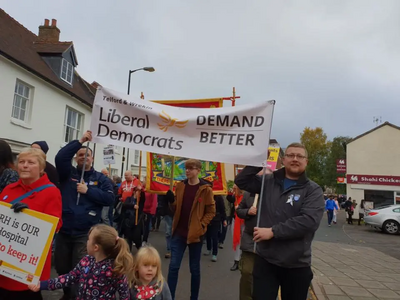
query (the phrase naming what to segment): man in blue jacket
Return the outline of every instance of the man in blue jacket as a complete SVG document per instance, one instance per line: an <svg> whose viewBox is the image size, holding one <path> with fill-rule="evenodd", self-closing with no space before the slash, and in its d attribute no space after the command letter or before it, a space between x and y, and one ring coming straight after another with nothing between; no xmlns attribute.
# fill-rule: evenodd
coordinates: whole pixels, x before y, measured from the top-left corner
<svg viewBox="0 0 400 300"><path fill-rule="evenodd" d="M333 218L335 208L336 210L340 210L339 209L334 200L332 195L326 200L325 207L327 211L328 219L328 225L330 228Z"/></svg>
<svg viewBox="0 0 400 300"><path fill-rule="evenodd" d="M91 132L87 131L79 141L75 140L70 142L58 152L55 159L56 167L59 174L60 186L62 197L62 219L63 225L58 234L56 239L55 260L55 266L56 270L59 275L65 274L69 272L73 269L86 253L86 249L87 237L89 230L92 226L101 222L101 213L104 206L113 206L114 198L113 188L108 178L101 173L94 170L92 167L93 158L91 149L88 149L88 153L85 166L84 166L86 147L81 144L87 141L91 141L92 137ZM62 300L75 299L76 295L75 290L65 288ZM75 155L77 167L73 167L71 162ZM85 169L83 182L80 181L83 168ZM78 192L80 196L78 203Z"/></svg>

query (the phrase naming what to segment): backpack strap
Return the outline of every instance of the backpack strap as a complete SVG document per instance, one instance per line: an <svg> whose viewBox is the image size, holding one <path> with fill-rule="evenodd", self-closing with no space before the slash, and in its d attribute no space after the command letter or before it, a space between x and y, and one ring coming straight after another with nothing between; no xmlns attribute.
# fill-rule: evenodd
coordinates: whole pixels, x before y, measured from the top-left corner
<svg viewBox="0 0 400 300"><path fill-rule="evenodd" d="M50 187L55 187L55 185L53 184L48 184L36 188L32 190L17 198L10 202L10 204L14 204L19 202L32 195L33 193L42 191L43 190Z"/></svg>

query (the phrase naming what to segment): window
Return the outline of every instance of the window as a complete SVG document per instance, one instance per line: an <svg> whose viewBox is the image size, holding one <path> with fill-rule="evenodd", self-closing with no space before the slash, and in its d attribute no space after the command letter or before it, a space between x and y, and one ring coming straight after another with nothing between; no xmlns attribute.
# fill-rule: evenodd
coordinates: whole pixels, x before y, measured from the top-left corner
<svg viewBox="0 0 400 300"><path fill-rule="evenodd" d="M66 111L64 127L64 142L68 143L69 142L73 140L78 139L80 138L82 125L83 121L83 115L80 113L68 107L67 106Z"/></svg>
<svg viewBox="0 0 400 300"><path fill-rule="evenodd" d="M62 59L61 73L60 76L63 80L70 84L72 84L73 72L73 65L66 60L67 59Z"/></svg>
<svg viewBox="0 0 400 300"><path fill-rule="evenodd" d="M364 199L367 201L372 201L374 204L374 209L381 207L395 204L394 201L394 192L392 191L371 190L364 190Z"/></svg>
<svg viewBox="0 0 400 300"><path fill-rule="evenodd" d="M134 165L139 165L140 153L140 151L138 150L134 150Z"/></svg>
<svg viewBox="0 0 400 300"><path fill-rule="evenodd" d="M13 104L12 111L12 118L20 120L26 122L28 121L28 113L30 102L29 104L31 93L31 88L25 84L18 80L17 81L15 87L15 91Z"/></svg>

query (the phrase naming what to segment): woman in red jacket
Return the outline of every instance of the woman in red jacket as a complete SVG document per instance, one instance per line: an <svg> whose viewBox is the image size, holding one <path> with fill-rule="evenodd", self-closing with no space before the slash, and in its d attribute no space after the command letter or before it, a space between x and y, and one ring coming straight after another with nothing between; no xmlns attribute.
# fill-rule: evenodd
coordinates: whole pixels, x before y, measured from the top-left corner
<svg viewBox="0 0 400 300"><path fill-rule="evenodd" d="M32 190L41 186L51 184L47 176L44 172L46 164L46 156L42 150L31 148L22 151L19 155L17 161L17 169L20 178L18 182L9 185L4 189L0 195L0 201L4 201L8 203ZM20 212L21 210L26 208L50 215L52 215L60 219L56 231L61 227L62 204L60 191L55 186L51 186L33 194L19 202L14 204L11 208L16 212ZM27 285L13 280L7 277L0 276L0 299L7 299L18 300L22 299L37 300L42 299L41 293L30 291ZM51 251L49 251L42 273L40 280L46 280L50 278L51 264Z"/></svg>

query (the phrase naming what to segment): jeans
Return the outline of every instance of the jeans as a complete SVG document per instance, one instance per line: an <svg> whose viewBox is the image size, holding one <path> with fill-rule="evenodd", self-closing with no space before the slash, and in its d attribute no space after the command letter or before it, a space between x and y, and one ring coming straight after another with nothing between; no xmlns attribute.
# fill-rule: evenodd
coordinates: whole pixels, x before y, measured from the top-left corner
<svg viewBox="0 0 400 300"><path fill-rule="evenodd" d="M173 219L172 216L166 215L164 216L165 228L165 233L167 249L167 252L171 252L171 239L172 227L172 223Z"/></svg>
<svg viewBox="0 0 400 300"><path fill-rule="evenodd" d="M63 275L69 273L79 262L87 253L87 235L73 236L67 235L59 232L56 237L56 242L54 255L55 267L56 270L59 275ZM64 294L72 299L77 295L76 293L77 285L70 288L64 288Z"/></svg>
<svg viewBox="0 0 400 300"><path fill-rule="evenodd" d="M173 299L175 299L175 294L178 281L178 277L179 271L184 253L187 246L189 249L189 265L191 276L191 293L190 300L198 300L199 291L200 287L200 262L202 245L202 241L197 243L187 244L187 238L176 234L173 234L171 241L171 260L169 266L168 279L168 283L171 293Z"/></svg>
<svg viewBox="0 0 400 300"><path fill-rule="evenodd" d="M331 225L333 217L334 211L332 210L327 210L328 220L328 224Z"/></svg>
<svg viewBox="0 0 400 300"><path fill-rule="evenodd" d="M279 287L281 287L281 300L307 300L308 292L313 275L311 267L293 268L285 268L275 265L269 263L258 255L255 255L253 274L253 300L276 300L278 293Z"/></svg>
<svg viewBox="0 0 400 300"><path fill-rule="evenodd" d="M220 226L220 222L211 222L208 226L207 233L206 231L207 250L210 251L212 250L212 255L215 255L215 257L218 253L218 231Z"/></svg>
<svg viewBox="0 0 400 300"><path fill-rule="evenodd" d="M253 280L253 274L252 276L253 271L255 258L256 254L252 253L254 252L243 251L242 254L239 264L239 269L241 273L240 283L239 288L240 288L239 295L240 295L239 299L242 300L252 300Z"/></svg>

